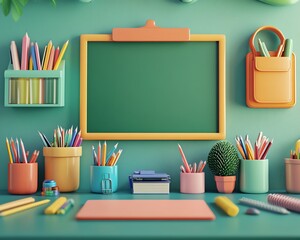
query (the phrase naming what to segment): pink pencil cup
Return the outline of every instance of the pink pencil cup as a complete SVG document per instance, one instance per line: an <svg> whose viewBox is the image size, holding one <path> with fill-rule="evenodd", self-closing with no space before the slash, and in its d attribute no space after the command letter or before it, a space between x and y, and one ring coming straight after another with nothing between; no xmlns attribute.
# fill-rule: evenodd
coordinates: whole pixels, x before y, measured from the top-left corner
<svg viewBox="0 0 300 240"><path fill-rule="evenodd" d="M181 171L180 176L180 192L183 193L189 193L193 194L204 193L205 191L205 174L204 172L198 173L182 173Z"/></svg>
<svg viewBox="0 0 300 240"><path fill-rule="evenodd" d="M36 192L37 191L38 179L38 163L9 163L8 166L8 192L12 194L32 194Z"/></svg>
<svg viewBox="0 0 300 240"><path fill-rule="evenodd" d="M285 161L285 168L286 186L286 191L290 193L300 193L300 160L298 159L292 159L286 158Z"/></svg>

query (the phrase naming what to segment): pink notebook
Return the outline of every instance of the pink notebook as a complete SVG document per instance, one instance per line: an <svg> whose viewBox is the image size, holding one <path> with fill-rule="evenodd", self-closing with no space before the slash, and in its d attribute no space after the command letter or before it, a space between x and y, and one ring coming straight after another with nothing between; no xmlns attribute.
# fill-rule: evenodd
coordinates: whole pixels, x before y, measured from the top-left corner
<svg viewBox="0 0 300 240"><path fill-rule="evenodd" d="M204 200L88 200L76 215L76 219L81 220L214 220L215 216Z"/></svg>

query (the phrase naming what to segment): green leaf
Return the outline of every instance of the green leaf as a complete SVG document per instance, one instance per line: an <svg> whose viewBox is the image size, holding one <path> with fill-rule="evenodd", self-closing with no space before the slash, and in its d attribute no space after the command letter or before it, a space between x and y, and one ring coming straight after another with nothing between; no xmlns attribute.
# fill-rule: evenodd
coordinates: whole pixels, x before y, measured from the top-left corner
<svg viewBox="0 0 300 240"><path fill-rule="evenodd" d="M18 0L20 4L24 7L25 7L29 0Z"/></svg>
<svg viewBox="0 0 300 240"><path fill-rule="evenodd" d="M12 18L16 21L18 21L23 12L23 10L22 12L23 7L20 3L19 0L12 0L12 6L11 10Z"/></svg>
<svg viewBox="0 0 300 240"><path fill-rule="evenodd" d="M11 9L11 0L2 0L2 10L4 15L7 16L9 13Z"/></svg>
<svg viewBox="0 0 300 240"><path fill-rule="evenodd" d="M56 5L56 0L51 0L52 3L55 8Z"/></svg>

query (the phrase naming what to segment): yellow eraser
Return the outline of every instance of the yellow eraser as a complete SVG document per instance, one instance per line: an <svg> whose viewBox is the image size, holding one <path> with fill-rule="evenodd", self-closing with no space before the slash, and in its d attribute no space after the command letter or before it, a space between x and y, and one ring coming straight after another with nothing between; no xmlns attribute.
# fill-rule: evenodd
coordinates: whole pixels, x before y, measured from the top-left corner
<svg viewBox="0 0 300 240"><path fill-rule="evenodd" d="M50 206L45 209L44 213L47 214L56 214L56 213L67 200L68 199L64 197L60 197L54 201Z"/></svg>
<svg viewBox="0 0 300 240"><path fill-rule="evenodd" d="M228 198L224 196L218 196L220 197L216 197L215 200L216 205L222 209L226 214L232 217L237 215L239 211L239 208Z"/></svg>

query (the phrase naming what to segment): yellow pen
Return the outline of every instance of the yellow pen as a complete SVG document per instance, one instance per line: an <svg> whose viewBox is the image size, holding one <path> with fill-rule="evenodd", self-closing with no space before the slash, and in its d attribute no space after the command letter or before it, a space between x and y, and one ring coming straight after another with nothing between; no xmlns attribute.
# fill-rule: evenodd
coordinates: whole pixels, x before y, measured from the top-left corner
<svg viewBox="0 0 300 240"><path fill-rule="evenodd" d="M61 50L56 62L55 63L54 68L53 66L53 70L57 70L64 54L68 45L69 41L70 40L66 41L62 48L62 50Z"/></svg>

